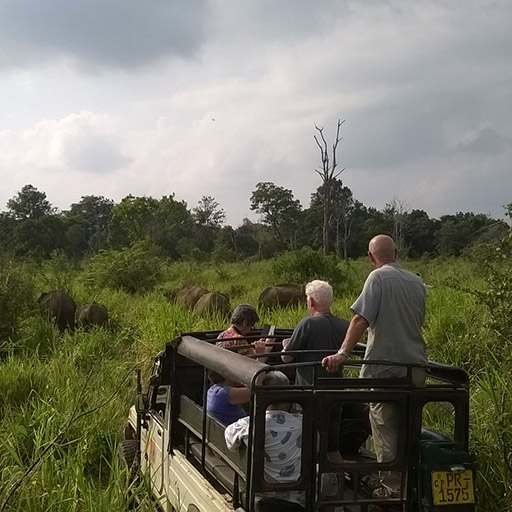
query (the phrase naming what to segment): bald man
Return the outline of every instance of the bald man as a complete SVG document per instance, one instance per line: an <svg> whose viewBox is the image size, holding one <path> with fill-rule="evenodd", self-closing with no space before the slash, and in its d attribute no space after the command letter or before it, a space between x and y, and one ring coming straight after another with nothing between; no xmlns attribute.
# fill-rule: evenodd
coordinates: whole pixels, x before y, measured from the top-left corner
<svg viewBox="0 0 512 512"><path fill-rule="evenodd" d="M421 329L425 315L426 288L422 280L416 275L402 268L397 262L397 250L393 239L386 235L378 235L369 242L368 255L374 267L367 279L360 295L350 309L354 314L345 337L337 354L324 358L322 364L329 371L337 371L368 329L368 338L364 360L381 360L397 363L427 364L425 345ZM393 460L397 454L399 432L403 425L403 416L394 402L370 403L370 418L376 453L378 462L385 462ZM390 365L366 364L361 369L361 377L372 378L402 377L406 376L407 370L403 367ZM400 479L398 474L387 472L381 472L381 488L375 490L375 496L386 497L398 495L400 489ZM419 370L414 376L415 384L424 385L425 373Z"/></svg>

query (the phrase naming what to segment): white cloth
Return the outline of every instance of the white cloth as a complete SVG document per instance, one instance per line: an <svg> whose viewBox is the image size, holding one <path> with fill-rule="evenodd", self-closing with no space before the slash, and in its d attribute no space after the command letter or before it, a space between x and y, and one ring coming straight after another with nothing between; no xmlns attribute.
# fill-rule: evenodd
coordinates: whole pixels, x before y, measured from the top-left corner
<svg viewBox="0 0 512 512"><path fill-rule="evenodd" d="M302 444L302 415L280 410L267 410L266 414L264 479L270 483L285 483L297 481L300 477ZM243 442L247 444L250 422L249 417L245 417L226 427L225 438L227 447L231 450L236 450ZM292 491L272 492L262 493L262 496L276 498L297 503L304 507L305 496L303 491L291 490Z"/></svg>

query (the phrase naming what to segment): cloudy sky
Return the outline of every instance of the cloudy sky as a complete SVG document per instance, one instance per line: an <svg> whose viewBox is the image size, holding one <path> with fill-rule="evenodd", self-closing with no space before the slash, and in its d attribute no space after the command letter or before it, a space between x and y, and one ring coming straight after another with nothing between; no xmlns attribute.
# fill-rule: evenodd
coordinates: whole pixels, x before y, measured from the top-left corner
<svg viewBox="0 0 512 512"><path fill-rule="evenodd" d="M512 202L512 2L493 0L410 1L358 0L145 0L44 0L15 0L0 2L0 210L6 210L6 202L28 182L46 193L51 203L64 210L85 195L101 195L118 201L128 194L159 197L173 193L193 207L204 194L214 196L227 213L229 223L236 225L249 214L249 198L257 182L269 181L292 190L305 207L320 181L314 170L320 162L314 125L322 126L329 141L333 140L337 118L345 119L338 155L343 180L361 202L380 209L395 197L413 208L425 209L432 218L458 211L483 212L502 218L504 205Z"/></svg>

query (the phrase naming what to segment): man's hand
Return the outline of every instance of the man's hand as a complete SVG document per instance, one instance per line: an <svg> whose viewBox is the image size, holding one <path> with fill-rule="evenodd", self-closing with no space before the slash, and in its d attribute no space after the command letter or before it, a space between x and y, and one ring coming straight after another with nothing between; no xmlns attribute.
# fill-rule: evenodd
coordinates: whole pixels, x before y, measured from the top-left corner
<svg viewBox="0 0 512 512"><path fill-rule="evenodd" d="M351 321L347 332L344 339L341 344L345 354L339 353L325 357L322 361L322 366L329 372L336 372L346 361L346 354L348 354L352 351L356 344L362 337L369 325L368 321L362 316L358 314L355 314Z"/></svg>
<svg viewBox="0 0 512 512"><path fill-rule="evenodd" d="M338 353L333 355L325 357L322 361L322 365L328 372L333 373L338 371L339 367L345 362L346 358L343 354Z"/></svg>
<svg viewBox="0 0 512 512"><path fill-rule="evenodd" d="M285 354L286 349L290 342L291 338L287 338L282 340L283 351L281 353L281 358L284 363L289 363L293 361L295 356L290 356Z"/></svg>

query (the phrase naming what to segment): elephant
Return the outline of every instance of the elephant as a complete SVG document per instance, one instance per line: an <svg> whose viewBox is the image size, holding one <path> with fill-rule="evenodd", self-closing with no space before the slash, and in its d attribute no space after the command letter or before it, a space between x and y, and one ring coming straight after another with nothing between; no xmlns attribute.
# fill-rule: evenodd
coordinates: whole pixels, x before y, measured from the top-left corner
<svg viewBox="0 0 512 512"><path fill-rule="evenodd" d="M194 312L199 316L213 313L217 313L223 316L229 316L231 309L229 298L223 294L215 292L211 292L204 295L199 299L194 307Z"/></svg>
<svg viewBox="0 0 512 512"><path fill-rule="evenodd" d="M42 313L48 320L56 325L61 333L67 328L73 331L75 323L75 317L76 305L72 297L65 293L55 290L51 291L43 294L37 299Z"/></svg>
<svg viewBox="0 0 512 512"><path fill-rule="evenodd" d="M76 313L76 323L78 327L88 328L92 326L97 326L101 327L106 325L108 321L109 317L107 309L104 305L93 302L94 303L87 304L81 307Z"/></svg>
<svg viewBox="0 0 512 512"><path fill-rule="evenodd" d="M266 308L285 307L302 304L306 302L305 290L303 285L289 284L278 284L280 285L270 286L263 290L259 297L259 304L260 308Z"/></svg>
<svg viewBox="0 0 512 512"><path fill-rule="evenodd" d="M200 286L192 285L187 285L179 289L173 290L164 294L168 299L188 308L193 309L196 304L201 297L210 292L205 288Z"/></svg>

